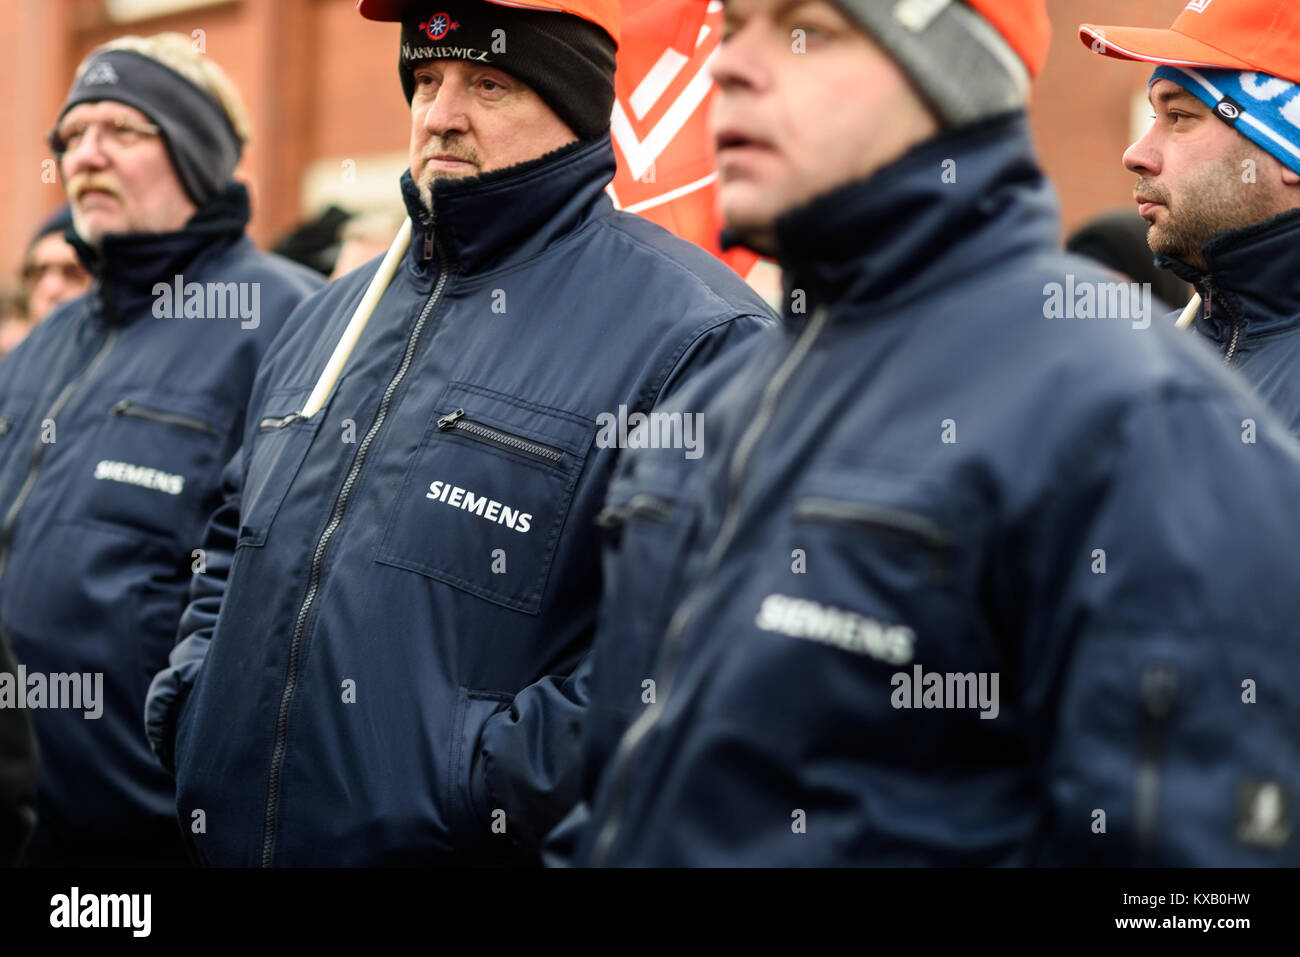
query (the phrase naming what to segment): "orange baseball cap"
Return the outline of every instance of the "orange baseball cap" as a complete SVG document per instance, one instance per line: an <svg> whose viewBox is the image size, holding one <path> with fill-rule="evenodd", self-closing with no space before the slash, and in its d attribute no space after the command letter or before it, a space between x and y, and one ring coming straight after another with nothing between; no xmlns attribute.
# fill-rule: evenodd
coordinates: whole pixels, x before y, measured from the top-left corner
<svg viewBox="0 0 1300 957"><path fill-rule="evenodd" d="M1191 0L1169 30L1085 24L1079 26L1079 39L1096 53L1117 59L1143 61L1180 67L1229 69L1257 71L1300 84L1300 4L1294 0Z"/></svg>
<svg viewBox="0 0 1300 957"><path fill-rule="evenodd" d="M566 13L588 21L604 29L617 44L620 38L621 20L621 5L619 0L481 0L484 2L530 10L539 10ZM357 0L356 8L363 17L378 21L401 21L406 10L416 0ZM455 0L448 0L448 7L454 6ZM425 7L432 6L430 2L422 2Z"/></svg>
<svg viewBox="0 0 1300 957"><path fill-rule="evenodd" d="M1048 16L1045 0L967 0L968 5L973 8L986 20L993 25L1022 60L1032 76L1037 76L1045 64L1051 37L1051 26Z"/></svg>

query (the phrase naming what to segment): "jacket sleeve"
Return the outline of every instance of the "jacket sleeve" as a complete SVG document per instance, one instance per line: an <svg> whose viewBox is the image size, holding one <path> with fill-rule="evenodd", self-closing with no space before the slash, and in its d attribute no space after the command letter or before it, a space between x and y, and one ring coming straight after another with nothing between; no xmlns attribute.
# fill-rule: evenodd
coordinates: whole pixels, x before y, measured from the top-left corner
<svg viewBox="0 0 1300 957"><path fill-rule="evenodd" d="M190 585L188 603L181 617L177 642L169 656L169 666L155 676L147 693L145 705L145 730L152 750L166 769L174 774L175 764L174 748L177 720L202 667L221 608L239 529L243 456L240 450L228 464L222 474L222 502L208 520L201 544L201 564L196 566Z"/></svg>
<svg viewBox="0 0 1300 957"><path fill-rule="evenodd" d="M1300 834L1293 833L1300 793L1300 701L1293 691L1300 674L1300 591L1293 537L1300 524L1300 456L1282 427L1243 394L1239 405L1232 397L1160 396L1129 410L1107 430L1115 438L1078 451L1073 478L1063 469L1061 485L1072 489L1046 510L1033 538L1042 570L1024 569L1030 618L1021 649L1022 701L1045 761L1046 812L1037 848L1040 863L1169 866L1238 866L1300 863Z"/></svg>
<svg viewBox="0 0 1300 957"><path fill-rule="evenodd" d="M491 715L484 724L472 762L466 762L469 770L469 799L480 821L490 821L493 810L505 811L506 831L516 846L532 856L538 853L547 834L581 798L583 775L581 737L593 657L589 647L568 675L549 675L519 691L509 706ZM661 403L715 361L773 324L769 316L743 315L720 322L699 335L674 365L658 393ZM695 396L701 402L709 396Z"/></svg>
<svg viewBox="0 0 1300 957"><path fill-rule="evenodd" d="M12 866L18 862L36 823L35 801L39 767L37 745L27 711L16 708L0 708L0 867ZM15 681L17 663L4 637L0 633L0 673Z"/></svg>

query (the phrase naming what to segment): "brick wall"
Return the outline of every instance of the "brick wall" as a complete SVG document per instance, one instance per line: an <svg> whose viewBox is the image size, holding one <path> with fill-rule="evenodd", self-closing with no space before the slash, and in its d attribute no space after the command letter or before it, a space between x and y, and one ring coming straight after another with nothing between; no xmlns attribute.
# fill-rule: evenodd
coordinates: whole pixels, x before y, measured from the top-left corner
<svg viewBox="0 0 1300 957"><path fill-rule="evenodd" d="M0 15L0 119L5 135L0 153L0 275L12 277L32 227L62 200L61 185L44 181L42 163L50 157L42 139L50 127L80 59L96 45L116 35L174 30L195 38L230 75L244 95L253 125L253 142L236 175L250 184L254 198L253 237L266 244L300 219L306 174L312 170L311 192L366 202L401 170L409 134L409 115L396 77L397 26L364 21L354 12L352 0L178 0L187 9L126 23L110 20L109 9L165 4L168 0L4 0ZM1058 185L1067 230L1104 210L1129 204L1134 177L1122 168L1119 157L1130 138L1132 93L1143 88L1150 68L1097 58L1076 40L1079 21L1167 27L1184 5L1183 0L1048 0L1055 31L1048 65L1036 88L1032 117L1043 163ZM357 161L350 178L344 162Z"/></svg>

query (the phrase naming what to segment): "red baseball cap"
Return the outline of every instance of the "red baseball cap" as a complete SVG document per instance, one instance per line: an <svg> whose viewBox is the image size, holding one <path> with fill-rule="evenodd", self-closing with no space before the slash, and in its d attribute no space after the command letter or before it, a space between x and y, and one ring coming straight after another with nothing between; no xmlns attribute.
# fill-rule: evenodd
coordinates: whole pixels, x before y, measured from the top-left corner
<svg viewBox="0 0 1300 957"><path fill-rule="evenodd" d="M620 38L621 6L619 0L480 0L502 6L566 13L588 21L604 29L617 44ZM363 17L378 21L401 21L407 8L417 0L357 0L356 8ZM427 0L421 0L423 6L427 7L431 5ZM448 0L448 7L454 6L455 0Z"/></svg>
<svg viewBox="0 0 1300 957"><path fill-rule="evenodd" d="M1025 64L1031 76L1037 76L1045 64L1051 37L1051 26L1048 16L1045 0L966 0L982 17L994 26Z"/></svg>
<svg viewBox="0 0 1300 957"><path fill-rule="evenodd" d="M1083 44L1099 54L1118 59L1150 62L1180 67L1252 70L1300 83L1300 4L1293 0L1191 0L1169 30L1080 24L1079 36Z"/></svg>

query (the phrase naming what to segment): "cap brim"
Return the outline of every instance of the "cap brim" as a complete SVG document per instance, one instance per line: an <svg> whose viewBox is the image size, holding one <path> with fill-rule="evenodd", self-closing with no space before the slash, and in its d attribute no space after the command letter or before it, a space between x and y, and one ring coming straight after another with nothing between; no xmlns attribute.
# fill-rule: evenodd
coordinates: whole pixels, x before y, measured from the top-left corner
<svg viewBox="0 0 1300 957"><path fill-rule="evenodd" d="M1198 68L1252 69L1251 65L1240 59L1229 55L1207 44L1172 30L1084 24L1079 27L1079 37L1082 43L1096 53L1116 59Z"/></svg>
<svg viewBox="0 0 1300 957"><path fill-rule="evenodd" d="M399 22L403 20L406 9L418 0L357 0L356 9L365 18L377 21L392 22ZM547 0L497 0L485 0L500 6L509 6L542 11L563 12L559 6Z"/></svg>
<svg viewBox="0 0 1300 957"><path fill-rule="evenodd" d="M410 0L357 0L356 9L365 18L377 21L385 21L389 22L400 21L405 10Z"/></svg>

